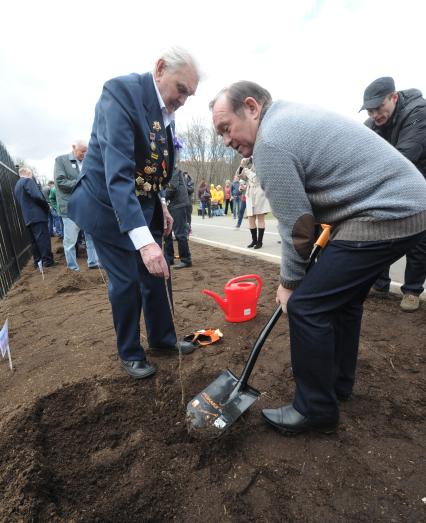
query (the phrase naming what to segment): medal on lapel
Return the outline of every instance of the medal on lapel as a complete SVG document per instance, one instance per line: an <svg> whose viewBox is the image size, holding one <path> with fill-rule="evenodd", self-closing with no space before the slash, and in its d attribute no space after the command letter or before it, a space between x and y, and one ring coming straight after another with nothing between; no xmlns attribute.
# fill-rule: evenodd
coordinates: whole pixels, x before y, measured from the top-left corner
<svg viewBox="0 0 426 523"><path fill-rule="evenodd" d="M154 121L152 126L153 130L159 132L161 130L161 126L159 121Z"/></svg>

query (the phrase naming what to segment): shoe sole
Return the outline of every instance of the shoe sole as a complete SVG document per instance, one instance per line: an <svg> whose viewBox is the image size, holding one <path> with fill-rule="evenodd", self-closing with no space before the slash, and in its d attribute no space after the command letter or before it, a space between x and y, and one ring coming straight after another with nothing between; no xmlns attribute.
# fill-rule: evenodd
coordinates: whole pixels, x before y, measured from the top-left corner
<svg viewBox="0 0 426 523"><path fill-rule="evenodd" d="M128 375L135 379L142 379L147 378L155 374L156 373L156 369L154 368L143 375L138 375L134 374L126 367L122 364L120 362L120 366L125 370Z"/></svg>
<svg viewBox="0 0 426 523"><path fill-rule="evenodd" d="M296 429L292 429L284 427L275 423L266 417L262 414L263 419L281 433L281 434L289 436L295 436L302 433L313 432L320 433L328 435L335 433L337 430L337 424L335 425L323 427L308 427L300 430Z"/></svg>

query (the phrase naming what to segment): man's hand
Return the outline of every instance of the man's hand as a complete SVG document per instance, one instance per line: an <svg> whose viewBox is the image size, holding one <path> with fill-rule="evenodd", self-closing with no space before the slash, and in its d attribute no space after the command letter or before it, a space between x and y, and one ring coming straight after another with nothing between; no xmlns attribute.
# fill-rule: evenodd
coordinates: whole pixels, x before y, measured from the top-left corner
<svg viewBox="0 0 426 523"><path fill-rule="evenodd" d="M164 236L166 237L170 235L172 230L173 223L173 219L168 210L167 205L163 203L162 205L163 209L164 225Z"/></svg>
<svg viewBox="0 0 426 523"><path fill-rule="evenodd" d="M146 245L139 250L143 261L150 274L159 277L165 278L169 278L169 272L168 268L167 263L164 257L161 249L158 244L154 242Z"/></svg>
<svg viewBox="0 0 426 523"><path fill-rule="evenodd" d="M283 311L286 315L287 313L287 304L288 300L293 292L293 291L294 290L285 288L280 284L277 290L276 297L276 303L280 303Z"/></svg>

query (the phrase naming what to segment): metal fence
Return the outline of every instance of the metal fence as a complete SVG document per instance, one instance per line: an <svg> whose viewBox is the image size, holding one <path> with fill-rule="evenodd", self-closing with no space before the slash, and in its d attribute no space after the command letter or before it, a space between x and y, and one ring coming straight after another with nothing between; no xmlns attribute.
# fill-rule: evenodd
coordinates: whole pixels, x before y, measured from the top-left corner
<svg viewBox="0 0 426 523"><path fill-rule="evenodd" d="M31 254L31 248L30 239L20 210L15 199L13 192L18 176L15 166L9 154L0 141L0 298L4 297L14 281L18 278L23 267L27 262Z"/></svg>

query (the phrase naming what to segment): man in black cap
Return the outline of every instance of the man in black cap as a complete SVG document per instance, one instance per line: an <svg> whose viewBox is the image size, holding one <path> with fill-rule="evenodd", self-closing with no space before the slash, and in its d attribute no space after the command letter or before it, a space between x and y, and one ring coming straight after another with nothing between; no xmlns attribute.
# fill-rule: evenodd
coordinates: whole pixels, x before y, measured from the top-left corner
<svg viewBox="0 0 426 523"><path fill-rule="evenodd" d="M381 77L372 82L364 91L364 103L360 110L367 110L369 118L365 124L392 145L414 164L426 178L426 102L419 89L410 89L396 92L393 77ZM418 309L420 302L419 297L424 289L423 285L426 277L426 242L424 241L416 245L406 256L407 262L404 280L404 284L401 288L403 295L401 303L401 309L406 312L412 312ZM388 295L390 284L389 267L381 275L372 287L376 295Z"/></svg>

